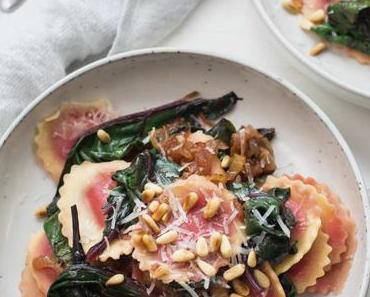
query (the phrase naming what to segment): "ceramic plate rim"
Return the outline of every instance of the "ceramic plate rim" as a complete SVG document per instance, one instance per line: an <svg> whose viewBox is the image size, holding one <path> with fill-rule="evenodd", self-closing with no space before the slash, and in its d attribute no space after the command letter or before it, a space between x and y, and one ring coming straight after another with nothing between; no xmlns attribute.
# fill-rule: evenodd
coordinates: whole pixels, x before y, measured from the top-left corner
<svg viewBox="0 0 370 297"><path fill-rule="evenodd" d="M281 32L277 28L274 24L264 8L261 0L253 0L255 6L262 17L265 23L274 34L273 35L282 43L284 47L290 51L297 60L307 66L311 70L316 73L317 73L325 79L337 86L345 90L367 98L367 101L369 101L370 91L366 91L360 88L353 87L342 80L337 80L331 75L325 71L323 71L316 65L308 61L305 55L295 48Z"/></svg>
<svg viewBox="0 0 370 297"><path fill-rule="evenodd" d="M361 198L365 216L365 232L367 235L370 228L370 215L369 202L363 179L358 165L347 143L339 131L334 124L329 118L313 100L288 81L282 78L261 70L255 67L239 61L232 56L224 55L210 51L202 51L185 48L180 48L157 47L130 51L103 58L87 65L69 74L65 77L55 83L44 91L38 96L19 114L0 138L0 153L5 143L12 133L27 115L39 104L43 101L51 94L71 81L92 70L110 63L119 61L128 58L159 54L182 54L203 56L222 60L229 63L232 63L247 67L261 74L267 78L282 86L301 100L310 108L312 109L317 116L325 125L333 135L342 149L350 165L359 188ZM369 283L370 269L369 265L370 255L370 237L366 236L366 247L365 272L361 287L360 297L365 297Z"/></svg>

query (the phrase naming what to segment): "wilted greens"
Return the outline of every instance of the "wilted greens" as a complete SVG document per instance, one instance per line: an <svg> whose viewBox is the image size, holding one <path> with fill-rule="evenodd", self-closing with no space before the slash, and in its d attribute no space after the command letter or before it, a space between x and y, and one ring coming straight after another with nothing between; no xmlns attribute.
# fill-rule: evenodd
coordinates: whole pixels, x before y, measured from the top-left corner
<svg viewBox="0 0 370 297"><path fill-rule="evenodd" d="M327 10L328 19L325 24L314 26L311 30L316 33L321 37L330 42L342 45L356 50L366 54L370 54L370 0L343 0L329 6Z"/></svg>

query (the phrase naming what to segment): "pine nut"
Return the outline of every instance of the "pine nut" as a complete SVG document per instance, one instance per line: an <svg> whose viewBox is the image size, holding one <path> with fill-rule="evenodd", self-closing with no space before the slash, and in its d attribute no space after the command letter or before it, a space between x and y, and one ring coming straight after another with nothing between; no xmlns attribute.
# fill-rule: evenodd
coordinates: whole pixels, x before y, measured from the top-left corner
<svg viewBox="0 0 370 297"><path fill-rule="evenodd" d="M176 231L172 230L160 236L156 239L156 243L162 245L170 243L176 241L178 237L178 233Z"/></svg>
<svg viewBox="0 0 370 297"><path fill-rule="evenodd" d="M319 9L311 14L308 18L308 20L312 22L317 24L318 23L323 23L325 20L326 15L324 10L323 9Z"/></svg>
<svg viewBox="0 0 370 297"><path fill-rule="evenodd" d="M230 258L232 255L232 250L230 242L227 236L226 235L222 235L220 249L221 255L225 258Z"/></svg>
<svg viewBox="0 0 370 297"><path fill-rule="evenodd" d="M46 206L42 206L38 208L37 208L35 212L35 216L40 219L43 218L45 218L47 215L47 208Z"/></svg>
<svg viewBox="0 0 370 297"><path fill-rule="evenodd" d="M228 296L231 297L242 297L245 295L241 295L236 293L232 293Z"/></svg>
<svg viewBox="0 0 370 297"><path fill-rule="evenodd" d="M184 200L183 207L184 211L187 213L192 209L199 199L199 198L198 194L194 192L190 192L185 198Z"/></svg>
<svg viewBox="0 0 370 297"><path fill-rule="evenodd" d="M152 201L154 199L155 195L155 194L154 190L150 189L146 189L148 190L144 190L141 195L142 199L144 203L148 203Z"/></svg>
<svg viewBox="0 0 370 297"><path fill-rule="evenodd" d="M147 234L144 234L142 238L143 243L146 248L149 252L156 252L158 248L152 236Z"/></svg>
<svg viewBox="0 0 370 297"><path fill-rule="evenodd" d="M269 288L271 284L271 283L268 277L261 271L257 269L255 269L254 272L254 276L256 281L259 285L261 287L265 289Z"/></svg>
<svg viewBox="0 0 370 297"><path fill-rule="evenodd" d="M230 268L224 272L223 276L226 281L231 281L241 276L245 271L245 265L243 264L238 264Z"/></svg>
<svg viewBox="0 0 370 297"><path fill-rule="evenodd" d="M287 10L289 12L293 14L296 14L300 12L301 10L302 9L298 6L294 0L283 0L282 4L283 8Z"/></svg>
<svg viewBox="0 0 370 297"><path fill-rule="evenodd" d="M160 204L156 199L155 201L153 201L149 204L148 208L151 213L154 213L158 208Z"/></svg>
<svg viewBox="0 0 370 297"><path fill-rule="evenodd" d="M153 218L146 214L142 215L142 217L143 220L150 229L155 233L159 233L160 231L160 229L156 222L153 219Z"/></svg>
<svg viewBox="0 0 370 297"><path fill-rule="evenodd" d="M171 215L171 210L168 210L163 216L161 219L162 222L166 223L170 220L172 213Z"/></svg>
<svg viewBox="0 0 370 297"><path fill-rule="evenodd" d="M249 296L250 290L247 284L243 282L239 279L234 279L232 282L232 286L235 292L241 296Z"/></svg>
<svg viewBox="0 0 370 297"><path fill-rule="evenodd" d="M160 278L164 276L169 274L170 271L167 265L159 265L155 270L152 275L153 278Z"/></svg>
<svg viewBox="0 0 370 297"><path fill-rule="evenodd" d="M315 56L319 54L324 51L327 47L325 43L324 42L320 42L318 43L312 48L311 49L309 52L309 53L311 56Z"/></svg>
<svg viewBox="0 0 370 297"><path fill-rule="evenodd" d="M183 249L178 249L180 250L176 250L171 256L171 259L175 262L187 262L193 260L195 257L194 253L193 253L190 251Z"/></svg>
<svg viewBox="0 0 370 297"><path fill-rule="evenodd" d="M312 22L307 19L303 18L305 19L303 19L300 21L300 25L301 29L305 30L306 31L310 31L311 29L314 25Z"/></svg>
<svg viewBox="0 0 370 297"><path fill-rule="evenodd" d="M131 240L134 246L138 246L142 244L143 234L135 233L131 235Z"/></svg>
<svg viewBox="0 0 370 297"><path fill-rule="evenodd" d="M107 280L105 284L107 286L113 286L118 285L122 283L123 283L124 279L124 275L122 274L116 274L114 275Z"/></svg>
<svg viewBox="0 0 370 297"><path fill-rule="evenodd" d="M221 167L225 169L229 167L231 162L231 159L229 155L225 155L227 156L224 156L221 162Z"/></svg>
<svg viewBox="0 0 370 297"><path fill-rule="evenodd" d="M216 214L221 204L221 199L217 197L212 197L207 203L204 209L203 210L203 216L205 219L209 219L213 218Z"/></svg>
<svg viewBox="0 0 370 297"><path fill-rule="evenodd" d="M247 263L249 267L254 268L257 264L257 258L255 250L251 250L249 254L248 255Z"/></svg>
<svg viewBox="0 0 370 297"><path fill-rule="evenodd" d="M217 252L220 248L222 237L222 235L218 232L214 232L211 234L210 241L210 248L211 252Z"/></svg>
<svg viewBox="0 0 370 297"><path fill-rule="evenodd" d="M169 209L169 208L168 204L165 203L161 203L157 209L152 215L152 217L155 221L159 221L163 216Z"/></svg>
<svg viewBox="0 0 370 297"><path fill-rule="evenodd" d="M151 189L152 190L155 192L155 195L159 195L163 192L163 188L156 184L150 182L146 184L145 183L144 189L147 190Z"/></svg>
<svg viewBox="0 0 370 297"><path fill-rule="evenodd" d="M210 264L198 258L197 257L196 263L200 270L207 276L211 277L215 276L217 272L215 268Z"/></svg>
<svg viewBox="0 0 370 297"><path fill-rule="evenodd" d="M104 130L103 129L99 129L97 132L97 136L100 141L106 144L110 143L111 142L111 138L109 134Z"/></svg>
<svg viewBox="0 0 370 297"><path fill-rule="evenodd" d="M196 251L198 256L202 257L206 257L208 254L209 253L208 246L206 239L204 237L200 237L197 242L196 245Z"/></svg>

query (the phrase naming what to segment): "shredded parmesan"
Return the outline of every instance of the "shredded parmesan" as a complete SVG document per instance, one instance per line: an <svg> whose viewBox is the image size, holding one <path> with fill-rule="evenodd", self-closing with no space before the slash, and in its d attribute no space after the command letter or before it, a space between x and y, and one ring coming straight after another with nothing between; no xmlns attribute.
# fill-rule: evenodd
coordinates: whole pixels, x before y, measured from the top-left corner
<svg viewBox="0 0 370 297"><path fill-rule="evenodd" d="M279 225L282 230L286 235L286 236L290 238L290 231L289 229L285 224L282 219L280 215L277 216L277 221Z"/></svg>
<svg viewBox="0 0 370 297"><path fill-rule="evenodd" d="M143 202L136 197L135 196L134 200L133 200L135 204L139 210L144 209L147 207Z"/></svg>
<svg viewBox="0 0 370 297"><path fill-rule="evenodd" d="M136 230L141 229L141 226L136 224L134 225L132 225L125 229L125 231L124 229L122 233L125 234L127 234L131 232L132 231Z"/></svg>
<svg viewBox="0 0 370 297"><path fill-rule="evenodd" d="M144 210L139 212L134 212L127 216L122 220L122 224L128 223L129 222L135 219L148 211Z"/></svg>
<svg viewBox="0 0 370 297"><path fill-rule="evenodd" d="M241 155L244 156L245 154L245 130L244 128L239 131L240 139L240 147Z"/></svg>
<svg viewBox="0 0 370 297"><path fill-rule="evenodd" d="M210 278L206 277L205 279L204 277L204 289L208 290L210 283Z"/></svg>
<svg viewBox="0 0 370 297"><path fill-rule="evenodd" d="M199 297L199 296L194 289L193 289L188 285L187 284L182 282L178 282L178 284L184 288L191 296L192 297Z"/></svg>
<svg viewBox="0 0 370 297"><path fill-rule="evenodd" d="M275 208L274 204L273 206L272 204L267 211L265 213L262 218L265 222L267 219L273 211Z"/></svg>
<svg viewBox="0 0 370 297"><path fill-rule="evenodd" d="M147 294L150 295L154 289L155 287L155 283L156 282L152 281L150 286L151 287L147 288Z"/></svg>

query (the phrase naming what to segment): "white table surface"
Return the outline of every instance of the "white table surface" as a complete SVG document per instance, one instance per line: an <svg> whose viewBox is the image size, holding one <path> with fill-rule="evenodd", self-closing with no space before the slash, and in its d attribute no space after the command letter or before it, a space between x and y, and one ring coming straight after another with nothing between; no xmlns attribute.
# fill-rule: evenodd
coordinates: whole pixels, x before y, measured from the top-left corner
<svg viewBox="0 0 370 297"><path fill-rule="evenodd" d="M340 131L350 146L358 162L369 191L370 189L370 110L345 101L347 98L356 97L356 95L348 93L317 76L297 60L283 47L264 23L255 8L251 0L204 0L198 9L189 18L184 25L171 36L159 45L164 46L179 47L210 51L215 53L231 55L240 61L281 77L291 82L309 96L324 110Z"/></svg>

